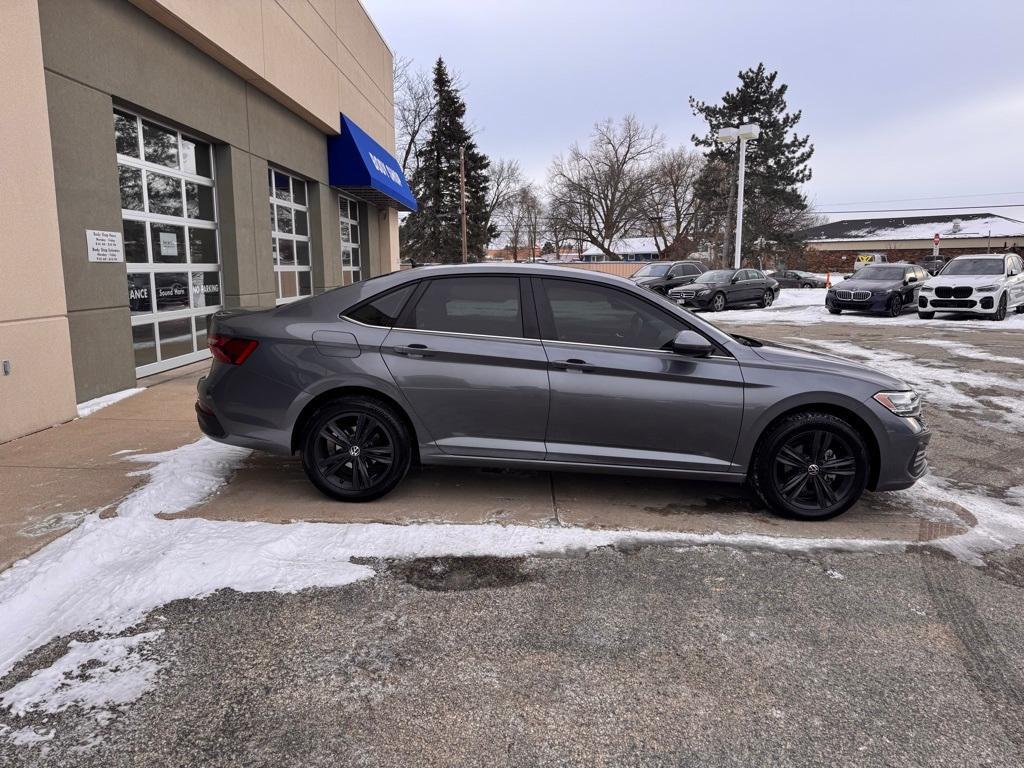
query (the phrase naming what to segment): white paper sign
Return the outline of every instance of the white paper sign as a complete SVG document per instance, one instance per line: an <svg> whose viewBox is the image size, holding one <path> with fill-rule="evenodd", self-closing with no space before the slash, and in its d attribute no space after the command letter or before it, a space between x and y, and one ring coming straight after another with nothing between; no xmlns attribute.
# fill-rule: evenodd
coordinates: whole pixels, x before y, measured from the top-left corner
<svg viewBox="0 0 1024 768"><path fill-rule="evenodd" d="M178 243L176 234L172 232L161 232L159 237L160 245L160 253L164 256L178 256Z"/></svg>
<svg viewBox="0 0 1024 768"><path fill-rule="evenodd" d="M124 255L122 237L122 233L117 231L86 230L88 250L88 261L93 262L124 262Z"/></svg>

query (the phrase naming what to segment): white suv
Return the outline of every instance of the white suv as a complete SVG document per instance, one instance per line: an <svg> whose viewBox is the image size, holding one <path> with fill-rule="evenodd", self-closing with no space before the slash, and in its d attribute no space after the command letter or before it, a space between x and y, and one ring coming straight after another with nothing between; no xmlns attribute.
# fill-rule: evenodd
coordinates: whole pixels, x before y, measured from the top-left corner
<svg viewBox="0 0 1024 768"><path fill-rule="evenodd" d="M918 301L918 316L923 319L933 318L936 311L966 313L988 316L997 321L1003 320L1010 309L1024 313L1024 263L1019 255L1012 253L1000 254L960 255L947 263L937 275L926 282L920 291Z"/></svg>

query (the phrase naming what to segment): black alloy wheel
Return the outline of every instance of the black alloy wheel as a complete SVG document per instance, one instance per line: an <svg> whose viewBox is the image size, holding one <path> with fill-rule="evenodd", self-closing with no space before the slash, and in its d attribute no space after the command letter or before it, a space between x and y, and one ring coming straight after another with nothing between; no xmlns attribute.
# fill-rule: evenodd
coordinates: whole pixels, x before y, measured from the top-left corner
<svg viewBox="0 0 1024 768"><path fill-rule="evenodd" d="M1005 320L1007 313L1008 304L1005 292L1000 298L996 311L992 317L993 321L997 321L997 322Z"/></svg>
<svg viewBox="0 0 1024 768"><path fill-rule="evenodd" d="M902 296L897 293L892 298L888 306L887 313L889 317L897 317L901 314L903 307L903 303Z"/></svg>
<svg viewBox="0 0 1024 768"><path fill-rule="evenodd" d="M751 476L755 490L769 508L783 515L804 520L822 520L834 517L849 509L860 497L866 485L869 465L867 450L863 438L849 423L831 414L810 412L791 415L775 426L759 446Z"/></svg>
<svg viewBox="0 0 1024 768"><path fill-rule="evenodd" d="M803 289L809 289L814 287L811 283L805 282L806 283L802 283L800 287Z"/></svg>
<svg viewBox="0 0 1024 768"><path fill-rule="evenodd" d="M711 307L713 311L718 312L723 311L726 307L727 301L724 293L718 292L713 297L711 303Z"/></svg>
<svg viewBox="0 0 1024 768"><path fill-rule="evenodd" d="M405 475L411 462L411 441L404 423L392 410L383 404L367 398L353 398L336 401L319 410L308 423L302 450L303 466L308 478L323 493L339 500L356 502L374 500L392 490Z"/></svg>
<svg viewBox="0 0 1024 768"><path fill-rule="evenodd" d="M759 303L760 308L767 308L771 306L774 300L774 294L773 290L769 288L765 290Z"/></svg>

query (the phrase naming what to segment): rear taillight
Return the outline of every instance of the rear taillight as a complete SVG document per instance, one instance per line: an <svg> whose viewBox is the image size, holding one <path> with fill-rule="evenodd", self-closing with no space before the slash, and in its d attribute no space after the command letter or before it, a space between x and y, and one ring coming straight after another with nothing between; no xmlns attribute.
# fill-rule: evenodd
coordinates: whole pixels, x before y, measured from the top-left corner
<svg viewBox="0 0 1024 768"><path fill-rule="evenodd" d="M217 360L234 365L241 365L259 345L257 340L248 339L218 335L211 335L208 339L208 345L212 354Z"/></svg>

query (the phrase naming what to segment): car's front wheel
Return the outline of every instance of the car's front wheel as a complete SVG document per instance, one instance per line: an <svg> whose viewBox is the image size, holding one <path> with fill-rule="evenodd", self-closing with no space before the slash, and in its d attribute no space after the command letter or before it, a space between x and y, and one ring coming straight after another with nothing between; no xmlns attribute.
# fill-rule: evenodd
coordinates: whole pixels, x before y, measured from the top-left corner
<svg viewBox="0 0 1024 768"><path fill-rule="evenodd" d="M996 311L991 318L995 321L1004 321L1007 315L1008 303L1006 294L1004 293L1000 298Z"/></svg>
<svg viewBox="0 0 1024 768"><path fill-rule="evenodd" d="M919 309L918 314L919 319L925 320L929 320L934 319L935 315L935 311L920 311Z"/></svg>
<svg viewBox="0 0 1024 768"><path fill-rule="evenodd" d="M763 294L759 304L760 308L766 308L770 307L773 303L774 299L774 293L772 289L766 289Z"/></svg>
<svg viewBox="0 0 1024 768"><path fill-rule="evenodd" d="M724 293L719 292L714 295L710 305L712 310L716 312L723 311L726 307L727 301Z"/></svg>
<svg viewBox="0 0 1024 768"><path fill-rule="evenodd" d="M804 412L788 416L771 428L761 441L754 457L751 478L754 489L768 508L780 514L802 520L822 520L834 517L849 509L861 496L866 486L869 469L869 456L863 437L846 421L834 415L820 412Z"/></svg>
<svg viewBox="0 0 1024 768"><path fill-rule="evenodd" d="M303 466L308 479L324 494L341 501L360 502L376 499L392 490L404 477L410 465L412 456L412 439L402 419L387 405L367 397L353 397L336 400L319 409L309 420L302 443Z"/></svg>
<svg viewBox="0 0 1024 768"><path fill-rule="evenodd" d="M901 314L903 307L903 302L902 298L899 294L895 294L891 299L887 309L887 313L889 317L897 317Z"/></svg>

